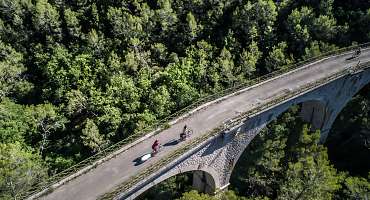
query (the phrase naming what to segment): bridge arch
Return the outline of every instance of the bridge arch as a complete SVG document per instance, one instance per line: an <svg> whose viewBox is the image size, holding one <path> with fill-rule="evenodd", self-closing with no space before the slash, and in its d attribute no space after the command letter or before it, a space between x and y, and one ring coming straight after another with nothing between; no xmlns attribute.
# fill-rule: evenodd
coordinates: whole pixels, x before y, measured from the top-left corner
<svg viewBox="0 0 370 200"><path fill-rule="evenodd" d="M152 177L151 180L144 182L142 187L138 188L134 191L129 192L132 194L127 194L118 198L119 199L128 199L132 200L150 189L155 186L167 180L172 177L182 174L188 173L192 173L192 186L199 191L210 194L214 194L214 193L219 186L218 175L216 171L212 168L206 168L198 169L193 166L186 167L176 168L171 170L167 173L162 174L157 177Z"/></svg>
<svg viewBox="0 0 370 200"><path fill-rule="evenodd" d="M298 97L289 100L281 104L245 121L243 126L239 129L243 136L245 134L247 139L239 138L233 139L239 141L233 143L240 143L239 150L233 158L233 164L227 177L225 182L230 182L231 174L244 151L255 136L273 120L289 109L293 105L301 104L300 117L305 121L310 123L314 129L321 129L321 135L320 142L324 143L335 120L346 105L361 89L370 84L370 70L366 70L355 74L350 74L334 81L319 88L308 92Z"/></svg>
<svg viewBox="0 0 370 200"><path fill-rule="evenodd" d="M310 123L313 129L320 129L325 125L327 118L330 114L330 109L328 105L328 101L325 97L321 97L311 96L307 96L299 97L275 107L255 117L250 119L246 122L244 126L239 129L240 135L245 135L250 138L246 141L240 140L240 138L236 140L242 141L238 152L233 158L233 164L231 168L230 167L230 172L225 181L227 183L230 181L231 175L239 160L242 155L245 151L252 140L269 124L278 117L287 111L293 106L300 105L299 115L303 121Z"/></svg>
<svg viewBox="0 0 370 200"><path fill-rule="evenodd" d="M354 95L351 99L341 110L335 118L333 125L329 132L328 137L324 144L327 148L329 158L334 166L341 171L348 171L352 174L367 176L368 170L370 167L370 163L368 162L368 156L370 152L369 143L370 145L370 137L369 132L362 120L367 115L369 110L368 106L370 90L370 84L368 83ZM366 102L366 104L362 103Z"/></svg>
<svg viewBox="0 0 370 200"><path fill-rule="evenodd" d="M370 85L370 70L366 70L366 71L356 74L351 77L348 77L347 81L348 82L343 84L342 92L338 92L337 99L333 99L330 103L331 108L332 112L325 125L321 130L322 130L322 138L321 142L324 143L327 137L330 132L330 130L338 116L350 101L365 87ZM342 93L341 95L339 94Z"/></svg>
<svg viewBox="0 0 370 200"><path fill-rule="evenodd" d="M346 98L343 104L339 107L338 108L335 113L331 122L332 122L331 126L334 125L335 122L339 116L345 109L356 96L362 94L366 92L370 92L370 79L368 82L363 85L351 94L351 96L348 96L347 100Z"/></svg>

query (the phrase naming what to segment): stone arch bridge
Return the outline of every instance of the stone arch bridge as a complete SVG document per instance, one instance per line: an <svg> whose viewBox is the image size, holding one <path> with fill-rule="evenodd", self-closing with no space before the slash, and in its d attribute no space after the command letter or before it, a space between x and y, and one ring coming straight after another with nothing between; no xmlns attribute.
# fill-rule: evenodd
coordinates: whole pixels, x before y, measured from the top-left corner
<svg viewBox="0 0 370 200"><path fill-rule="evenodd" d="M94 167L84 169L32 196L28 199L133 199L151 187L172 176L186 172L193 171L193 186L202 192L213 193L227 188L233 168L246 147L257 134L270 122L293 105L302 103L301 115L304 120L311 123L314 128L321 129L321 141L325 140L330 129L337 116L351 98L362 88L370 82L370 49L364 49L360 57L351 59L352 51L324 58L253 86L245 88L199 107L189 113L170 123L170 128L156 134L151 133L128 146L123 147L107 159L98 161ZM159 139L164 146L157 156L144 163L134 162L141 156L150 151L150 146L155 139ZM190 139L184 142L178 143L177 137L185 123L195 131Z"/></svg>

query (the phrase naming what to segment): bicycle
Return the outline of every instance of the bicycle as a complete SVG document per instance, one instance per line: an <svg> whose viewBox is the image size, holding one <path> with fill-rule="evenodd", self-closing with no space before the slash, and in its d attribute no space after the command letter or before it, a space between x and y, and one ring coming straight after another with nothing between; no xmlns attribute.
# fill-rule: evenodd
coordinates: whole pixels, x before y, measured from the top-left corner
<svg viewBox="0 0 370 200"><path fill-rule="evenodd" d="M184 141L193 134L193 130L192 129L188 129L186 130L184 135L182 134L180 134L180 138L179 141L181 141L179 142Z"/></svg>
<svg viewBox="0 0 370 200"><path fill-rule="evenodd" d="M193 130L191 129L187 129L186 134L187 137L189 137L193 134Z"/></svg>
<svg viewBox="0 0 370 200"><path fill-rule="evenodd" d="M353 53L352 57L355 58L361 55L361 49L358 49Z"/></svg>
<svg viewBox="0 0 370 200"><path fill-rule="evenodd" d="M161 151L162 147L161 143L158 147L158 149L156 151L152 150L151 155L151 157L153 157Z"/></svg>

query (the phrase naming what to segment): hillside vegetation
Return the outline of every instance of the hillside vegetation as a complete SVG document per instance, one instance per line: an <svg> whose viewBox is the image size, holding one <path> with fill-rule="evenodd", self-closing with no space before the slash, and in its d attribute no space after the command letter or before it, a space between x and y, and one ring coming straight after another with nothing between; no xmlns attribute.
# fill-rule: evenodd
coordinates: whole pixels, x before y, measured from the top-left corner
<svg viewBox="0 0 370 200"><path fill-rule="evenodd" d="M172 113L188 105L198 98L287 66L293 63L337 48L370 41L370 4L368 0L273 0L123 0L106 0L102 1L86 0L65 1L61 0L1 0L0 5L0 177L1 198L14 198L31 185L66 168L112 144L140 131Z"/></svg>

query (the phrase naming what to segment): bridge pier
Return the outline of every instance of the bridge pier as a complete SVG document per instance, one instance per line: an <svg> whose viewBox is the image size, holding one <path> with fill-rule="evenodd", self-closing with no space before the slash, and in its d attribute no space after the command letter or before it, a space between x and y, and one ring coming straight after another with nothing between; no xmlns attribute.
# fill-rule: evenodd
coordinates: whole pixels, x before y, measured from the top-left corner
<svg viewBox="0 0 370 200"><path fill-rule="evenodd" d="M214 194L216 190L216 188L214 188L213 177L212 179L211 175L203 171L194 171L193 174L193 187L200 192L206 193L209 194Z"/></svg>
<svg viewBox="0 0 370 200"><path fill-rule="evenodd" d="M320 143L324 143L330 131L331 126L335 119L339 111L334 111L333 113L333 110L329 108L330 106L328 102L324 105L324 103L320 101L315 100L311 100L311 101L304 102L303 101L300 115L303 121L304 121L311 124L311 129L314 130L320 129Z"/></svg>
<svg viewBox="0 0 370 200"><path fill-rule="evenodd" d="M316 130L317 129L321 129L323 128L328 117L328 113L326 105L325 105L321 102L316 100L312 100L310 101L304 102L303 101L300 115L303 120L303 121L308 122L312 125L312 129Z"/></svg>
<svg viewBox="0 0 370 200"><path fill-rule="evenodd" d="M320 143L325 143L331 128L335 120L340 113L346 105L365 85L369 84L370 80L370 70L360 72L359 74L353 74L332 82L326 85L319 90L313 91L310 95L319 97L321 94L321 97L315 100L311 100L303 102L301 111L300 115L303 120L311 124L313 129L320 129L321 131Z"/></svg>

